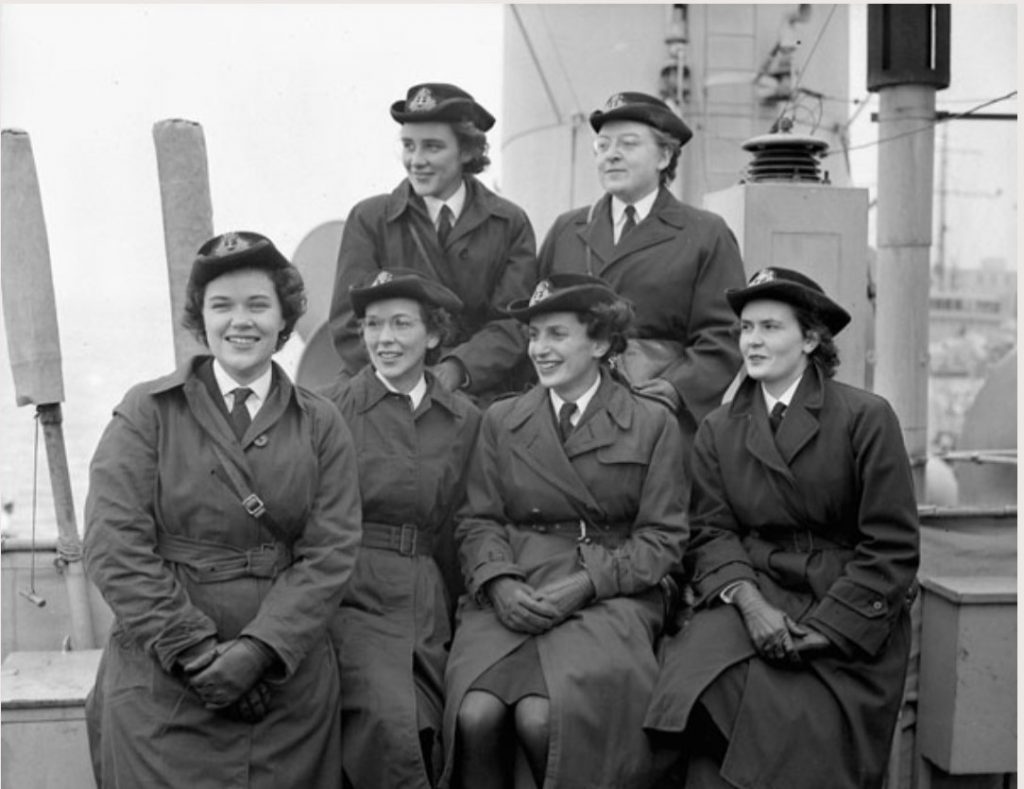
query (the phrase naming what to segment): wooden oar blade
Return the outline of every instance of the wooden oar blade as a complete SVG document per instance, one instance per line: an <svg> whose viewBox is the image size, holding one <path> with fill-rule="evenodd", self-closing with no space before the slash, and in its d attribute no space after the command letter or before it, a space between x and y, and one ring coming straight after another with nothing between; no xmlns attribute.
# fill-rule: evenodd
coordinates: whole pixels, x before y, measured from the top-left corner
<svg viewBox="0 0 1024 789"><path fill-rule="evenodd" d="M29 135L23 131L7 129L0 132L0 282L9 354L14 381L17 405L60 403L64 400L60 344L48 242L38 181Z"/></svg>
<svg viewBox="0 0 1024 789"><path fill-rule="evenodd" d="M153 128L153 136L156 149L173 322L175 358L179 365L192 356L205 350L180 323L184 308L186 286L193 261L200 246L213 236L212 212L205 141L202 128L199 124L188 120L173 119L157 122Z"/></svg>

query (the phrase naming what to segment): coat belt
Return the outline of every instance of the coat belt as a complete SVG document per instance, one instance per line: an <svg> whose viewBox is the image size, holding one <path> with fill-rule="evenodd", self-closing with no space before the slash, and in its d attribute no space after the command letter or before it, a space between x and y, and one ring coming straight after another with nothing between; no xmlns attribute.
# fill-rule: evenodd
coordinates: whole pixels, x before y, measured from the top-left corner
<svg viewBox="0 0 1024 789"><path fill-rule="evenodd" d="M363 521L361 545L365 547L394 551L404 556L425 555L433 555L434 543L433 535L418 528L416 524L405 523L398 525Z"/></svg>
<svg viewBox="0 0 1024 789"><path fill-rule="evenodd" d="M540 533L548 533L571 538L583 543L596 542L600 544L609 543L617 545L630 536L633 526L633 522L601 523L592 523L588 524L581 519L564 521L542 522L526 522L514 524L516 528L531 530Z"/></svg>
<svg viewBox="0 0 1024 789"><path fill-rule="evenodd" d="M749 535L753 538L783 550L798 553L807 553L818 550L851 550L850 546L835 541L808 530L794 531L790 530L773 533L767 533L762 530L753 530Z"/></svg>
<svg viewBox="0 0 1024 789"><path fill-rule="evenodd" d="M196 540L178 535L160 534L157 543L157 554L167 561L182 565L193 571L193 579L199 583L210 583L226 581L244 577L275 578L279 572L292 564L293 559L291 551L284 543L267 543L245 550L221 543Z"/></svg>

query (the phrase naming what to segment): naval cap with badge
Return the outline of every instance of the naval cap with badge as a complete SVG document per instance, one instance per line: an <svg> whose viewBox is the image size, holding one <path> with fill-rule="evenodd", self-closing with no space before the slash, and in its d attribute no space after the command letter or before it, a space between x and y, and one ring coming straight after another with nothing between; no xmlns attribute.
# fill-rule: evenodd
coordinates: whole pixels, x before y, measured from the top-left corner
<svg viewBox="0 0 1024 789"><path fill-rule="evenodd" d="M381 270L360 285L353 285L349 291L352 306L356 317L362 319L365 315L366 308L371 304L385 299L404 298L415 300L427 306L440 307L451 313L462 311L463 303L457 295L445 286L413 269L395 267Z"/></svg>
<svg viewBox="0 0 1024 789"><path fill-rule="evenodd" d="M615 302L620 298L607 282L599 278L583 274L567 273L552 274L539 282L530 298L516 300L510 303L505 311L510 316L527 324L534 315L555 312L579 312L587 310L597 304Z"/></svg>
<svg viewBox="0 0 1024 789"><path fill-rule="evenodd" d="M745 288L726 289L726 297L734 312L739 316L747 303L760 299L780 301L791 305L809 309L818 315L833 335L837 335L851 320L851 316L845 309L828 297L818 283L798 271L779 267L767 267L755 272Z"/></svg>
<svg viewBox="0 0 1024 789"><path fill-rule="evenodd" d="M399 123L447 122L471 121L480 131L486 132L495 124L495 118L468 93L455 85L444 83L422 83L410 87L404 100L398 100L391 105L390 112L393 119Z"/></svg>
<svg viewBox="0 0 1024 789"><path fill-rule="evenodd" d="M621 92L612 95L607 101L604 108L596 110L590 115L590 123L594 131L598 133L606 122L616 120L628 120L642 123L660 130L677 139L682 147L692 138L693 132L674 111L663 101L653 96L638 92Z"/></svg>
<svg viewBox="0 0 1024 789"><path fill-rule="evenodd" d="M203 289L210 281L230 271L252 268L270 271L287 268L293 265L277 249L269 238L255 232L243 231L232 231L214 237L203 244L199 249L193 262L188 284L189 291Z"/></svg>

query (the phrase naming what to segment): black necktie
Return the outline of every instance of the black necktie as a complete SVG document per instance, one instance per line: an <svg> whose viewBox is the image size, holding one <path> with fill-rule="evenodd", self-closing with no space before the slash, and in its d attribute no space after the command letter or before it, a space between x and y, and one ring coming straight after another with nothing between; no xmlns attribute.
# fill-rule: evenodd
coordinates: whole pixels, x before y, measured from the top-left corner
<svg viewBox="0 0 1024 789"><path fill-rule="evenodd" d="M769 424L773 435L776 433L786 410L786 405L780 401L774 406L769 416Z"/></svg>
<svg viewBox="0 0 1024 789"><path fill-rule="evenodd" d="M628 233L636 227L636 208L632 205L627 205L625 209L625 221L623 224L619 238L619 242L621 243Z"/></svg>
<svg viewBox="0 0 1024 789"><path fill-rule="evenodd" d="M559 433L564 444L573 429L571 418L577 410L576 404L572 402L564 402L559 410L558 421Z"/></svg>
<svg viewBox="0 0 1024 789"><path fill-rule="evenodd" d="M233 406L229 416L234 430L240 441L251 423L251 417L245 403L248 397L253 393L251 389L246 387L240 387L231 391L234 397Z"/></svg>
<svg viewBox="0 0 1024 789"><path fill-rule="evenodd" d="M437 229L437 233L440 244L442 248L446 246L449 234L452 228L452 211L446 203L441 209Z"/></svg>

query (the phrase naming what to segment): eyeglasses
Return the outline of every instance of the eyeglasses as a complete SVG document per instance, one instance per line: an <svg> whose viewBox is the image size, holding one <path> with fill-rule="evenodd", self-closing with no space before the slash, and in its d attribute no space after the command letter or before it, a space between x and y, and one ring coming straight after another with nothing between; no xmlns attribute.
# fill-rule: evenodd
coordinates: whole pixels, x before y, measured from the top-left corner
<svg viewBox="0 0 1024 789"><path fill-rule="evenodd" d="M593 143L593 149L595 154L600 155L606 154L614 148L620 152L627 155L639 149L645 144L645 140L639 135L629 134L618 137L598 136Z"/></svg>
<svg viewBox="0 0 1024 789"><path fill-rule="evenodd" d="M419 326L423 325L423 321L405 316L398 316L385 320L374 318L368 318L361 321L361 327L364 334L369 335L378 335L384 330L385 326L391 329L392 334L399 335L406 335L413 331Z"/></svg>

